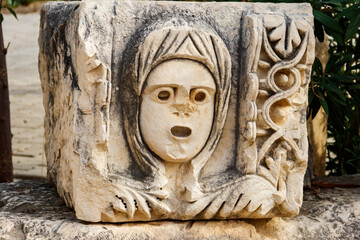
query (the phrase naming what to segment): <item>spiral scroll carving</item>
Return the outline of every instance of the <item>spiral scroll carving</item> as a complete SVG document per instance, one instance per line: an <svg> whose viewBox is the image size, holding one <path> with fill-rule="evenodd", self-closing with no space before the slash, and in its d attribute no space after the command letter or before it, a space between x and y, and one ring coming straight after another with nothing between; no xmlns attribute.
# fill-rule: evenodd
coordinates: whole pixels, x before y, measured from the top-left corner
<svg viewBox="0 0 360 240"><path fill-rule="evenodd" d="M306 169L307 155L307 140L305 124L305 113L307 105L307 84L309 80L313 59L312 48L313 34L311 25L305 19L280 16L269 15L263 17L253 16L246 19L253 25L251 32L253 38L258 40L251 48L256 53L247 53L254 60L249 63L249 71L245 84L252 93L247 93L240 103L241 111L247 111L247 115L252 115L252 111L243 109L256 109L256 116L251 118L249 116L245 122L240 122L242 136L244 140L239 147L241 159L237 163L238 169L243 169L247 176L261 177L256 180L269 183L273 188L263 189L264 194L270 192L275 201L273 208L289 215L297 214L301 204L301 191L295 192L290 189L297 185L301 188L302 179ZM261 203L259 208L264 208Z"/></svg>

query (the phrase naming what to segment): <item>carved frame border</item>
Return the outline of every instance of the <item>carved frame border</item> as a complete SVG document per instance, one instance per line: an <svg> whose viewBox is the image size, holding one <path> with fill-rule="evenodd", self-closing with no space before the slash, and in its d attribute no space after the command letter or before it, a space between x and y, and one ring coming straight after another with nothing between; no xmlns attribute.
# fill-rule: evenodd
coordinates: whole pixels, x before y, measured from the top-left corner
<svg viewBox="0 0 360 240"><path fill-rule="evenodd" d="M243 19L246 27L241 31L242 38L253 40L242 44L242 49L249 62L241 63L244 74L240 82L243 86L239 93L239 114L246 117L239 117L239 137L236 164L239 175L234 181L213 192L206 192L202 198L188 204L182 211L184 219L235 218L243 217L252 218L271 217L276 215L291 216L298 214L302 201L302 181L306 169L307 155L307 140L305 124L305 110L307 106L307 84L310 78L311 67L314 57L314 37L311 23L300 16L247 14ZM78 137L74 142L75 151L71 162L79 172L71 174L74 182L81 181L82 185L72 184L78 188L73 190L74 195L63 197L81 201L93 197L105 205L103 210L98 210L96 215L102 218L91 221L124 221L172 218L171 210L162 200L167 196L162 192L151 192L144 189L135 189L127 180L119 180L124 184L120 186L107 179L107 154L110 118L109 111L111 92L111 46L104 45L97 49L90 45L79 34L75 37L80 46L75 45L74 41L67 40L71 45L74 68L78 69L78 90L74 94L74 101L78 110L75 117L74 130ZM85 194L92 185L102 186L101 192ZM78 30L66 29L70 32L82 31L87 27L79 22ZM83 123L91 127L81 132L76 132ZM76 212L78 217L87 215L85 208ZM294 119L300 123L300 128L292 128ZM86 152L80 152L80 144L85 145ZM86 168L89 164L95 166L90 171ZM109 33L109 44L113 37ZM304 100L295 96L305 96ZM109 16L108 23L112 21ZM80 9L85 5L80 4Z"/></svg>

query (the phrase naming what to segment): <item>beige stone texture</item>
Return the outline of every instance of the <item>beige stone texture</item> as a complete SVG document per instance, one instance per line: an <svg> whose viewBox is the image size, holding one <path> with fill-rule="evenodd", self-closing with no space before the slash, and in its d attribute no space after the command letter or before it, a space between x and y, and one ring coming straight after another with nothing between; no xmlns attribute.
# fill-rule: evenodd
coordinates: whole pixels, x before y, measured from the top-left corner
<svg viewBox="0 0 360 240"><path fill-rule="evenodd" d="M327 136L327 118L329 118L321 106L318 113L313 120L310 116L307 123L309 138L309 142L312 147L313 166L314 170L314 176L325 176L326 172L326 160L327 154L326 150Z"/></svg>
<svg viewBox="0 0 360 240"><path fill-rule="evenodd" d="M0 240L46 239L56 240L65 239L73 239L90 240L94 239L123 240L141 240L145 239L154 240L182 240L186 239L197 240L253 240L257 239L262 240L268 239L273 240L333 240L344 239L355 240L360 238L360 188L350 188L318 189L317 193L310 191L304 191L304 204L299 215L292 218L257 219L197 221L160 221L133 223L112 224L106 223L89 223L77 220L73 211L65 206L64 202L59 198L54 187L46 181L28 181L6 184L0 184ZM360 183L359 175L339 177L336 182ZM330 181L326 178L321 181L328 182Z"/></svg>
<svg viewBox="0 0 360 240"><path fill-rule="evenodd" d="M44 97L45 119L45 148L49 177L68 206L73 207L79 219L92 222L120 222L171 219L182 220L205 219L265 218L279 216L293 216L299 213L302 202L303 179L306 168L308 147L306 125L307 92L314 52L313 20L311 7L307 4L204 3L115 1L89 1L80 2L58 2L45 4L41 12L39 68Z"/></svg>

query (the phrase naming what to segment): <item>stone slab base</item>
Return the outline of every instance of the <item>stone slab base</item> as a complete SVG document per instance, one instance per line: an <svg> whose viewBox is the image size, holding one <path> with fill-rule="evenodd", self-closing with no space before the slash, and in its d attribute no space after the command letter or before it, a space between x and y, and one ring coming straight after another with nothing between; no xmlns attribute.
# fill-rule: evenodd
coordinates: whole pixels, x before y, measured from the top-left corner
<svg viewBox="0 0 360 240"><path fill-rule="evenodd" d="M142 223L104 224L99 223L95 224L87 223L77 220L73 211L67 207L58 196L54 187L44 180L26 180L8 184L0 184L0 240L11 239L109 239L152 239L156 240L169 239L308 239L314 239L318 240L325 239L360 239L360 188L321 188L310 190L304 192L304 203L300 214L293 218L276 218L264 220L238 220L216 221L158 221ZM360 183L360 175L350 177L353 183ZM334 182L348 182L344 179L338 179ZM323 177L322 182L327 181Z"/></svg>

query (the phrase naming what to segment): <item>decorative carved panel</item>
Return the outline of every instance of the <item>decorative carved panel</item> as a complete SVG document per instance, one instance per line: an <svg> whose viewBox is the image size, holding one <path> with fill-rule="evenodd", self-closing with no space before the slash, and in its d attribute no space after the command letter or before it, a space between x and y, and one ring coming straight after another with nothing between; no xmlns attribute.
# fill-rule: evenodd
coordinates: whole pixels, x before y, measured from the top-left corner
<svg viewBox="0 0 360 240"><path fill-rule="evenodd" d="M67 3L48 3L42 10L41 19L39 67L44 94L46 149L49 176L68 205L74 208L79 219L90 221L118 222L169 219L206 219L267 218L275 216L293 216L298 213L302 202L302 184L307 162L306 110L308 85L314 54L314 41L311 8L306 4L195 3L163 2L86 1Z"/></svg>

